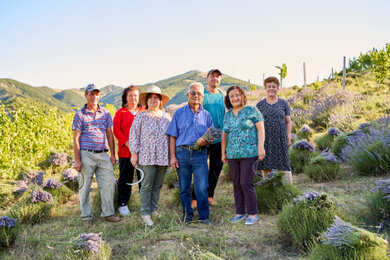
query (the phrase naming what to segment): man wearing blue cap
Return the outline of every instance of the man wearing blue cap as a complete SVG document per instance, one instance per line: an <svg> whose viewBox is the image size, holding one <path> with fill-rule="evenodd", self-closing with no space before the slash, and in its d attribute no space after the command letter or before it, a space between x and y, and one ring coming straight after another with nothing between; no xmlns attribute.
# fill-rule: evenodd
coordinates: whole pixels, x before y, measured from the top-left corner
<svg viewBox="0 0 390 260"><path fill-rule="evenodd" d="M77 111L74 117L72 127L74 135L74 154L75 160L74 167L77 171L81 172L82 182L79 182L80 186L79 195L81 211L82 211L81 218L86 224L91 225L93 217L89 199L93 174L95 173L100 191L102 208L101 217L110 222L117 222L121 219L114 215L115 211L113 202L114 198L115 184L114 170L113 167L116 161L115 155L114 140L112 128L113 124L111 116L108 110L99 106L98 102L100 94L100 90L96 88L93 84L89 84L85 91L85 96L87 103L81 110ZM106 144L106 135L111 156L107 154L108 150Z"/></svg>

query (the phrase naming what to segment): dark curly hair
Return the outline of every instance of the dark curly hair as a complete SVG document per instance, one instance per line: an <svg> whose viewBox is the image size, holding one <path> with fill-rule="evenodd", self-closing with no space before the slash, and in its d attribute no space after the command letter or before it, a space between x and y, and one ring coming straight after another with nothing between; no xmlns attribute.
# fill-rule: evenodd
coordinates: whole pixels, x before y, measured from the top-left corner
<svg viewBox="0 0 390 260"><path fill-rule="evenodd" d="M138 91L138 92L140 96L141 91L140 90L137 86L131 85L130 86L124 89L122 96L122 108L126 107L127 105L127 96L129 91ZM140 103L138 101L137 107L142 107Z"/></svg>
<svg viewBox="0 0 390 260"><path fill-rule="evenodd" d="M273 76L269 77L264 80L264 84L263 85L265 89L267 83L274 83L279 87L280 85L279 80L275 77L271 77Z"/></svg>
<svg viewBox="0 0 390 260"><path fill-rule="evenodd" d="M247 103L247 98L245 92L241 87L237 86L231 86L227 91L227 93L224 100L226 108L230 110L230 109L234 108L233 107L230 100L229 95L230 92L235 89L239 90L239 92L241 96L241 101L243 106L245 106Z"/></svg>

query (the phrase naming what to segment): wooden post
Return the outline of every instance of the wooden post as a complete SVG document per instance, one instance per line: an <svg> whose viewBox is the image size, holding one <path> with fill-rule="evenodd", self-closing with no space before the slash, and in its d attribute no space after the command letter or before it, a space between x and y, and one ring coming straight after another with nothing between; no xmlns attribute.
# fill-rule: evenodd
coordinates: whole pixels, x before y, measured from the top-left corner
<svg viewBox="0 0 390 260"><path fill-rule="evenodd" d="M346 58L344 55L343 62L343 84L342 82L343 86L343 90L345 90L345 86L346 82L345 83L346 69Z"/></svg>
<svg viewBox="0 0 390 260"><path fill-rule="evenodd" d="M303 67L304 81L304 87L306 90L306 69L305 62L303 63Z"/></svg>

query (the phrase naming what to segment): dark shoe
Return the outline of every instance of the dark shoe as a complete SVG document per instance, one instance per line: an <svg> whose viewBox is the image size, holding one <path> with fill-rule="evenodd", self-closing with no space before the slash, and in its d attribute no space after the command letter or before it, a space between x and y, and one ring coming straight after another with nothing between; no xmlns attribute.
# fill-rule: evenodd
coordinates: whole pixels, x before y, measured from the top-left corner
<svg viewBox="0 0 390 260"><path fill-rule="evenodd" d="M120 220L120 218L118 216L112 215L104 218L106 220L104 221L113 222L119 222Z"/></svg>
<svg viewBox="0 0 390 260"><path fill-rule="evenodd" d="M213 226L215 226L215 224L211 221L208 219L204 219L206 220L200 220L198 221L202 224Z"/></svg>

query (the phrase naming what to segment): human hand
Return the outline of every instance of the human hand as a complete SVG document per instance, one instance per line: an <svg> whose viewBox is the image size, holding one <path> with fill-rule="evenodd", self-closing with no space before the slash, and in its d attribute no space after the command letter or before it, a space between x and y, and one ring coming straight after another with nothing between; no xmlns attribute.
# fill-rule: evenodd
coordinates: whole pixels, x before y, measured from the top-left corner
<svg viewBox="0 0 390 260"><path fill-rule="evenodd" d="M130 160L133 166L136 167L138 164L138 155L137 153L133 153L131 154L131 158Z"/></svg>
<svg viewBox="0 0 390 260"><path fill-rule="evenodd" d="M204 146L208 144L208 143L205 139L201 137L201 138L198 139L197 142L199 146Z"/></svg>
<svg viewBox="0 0 390 260"><path fill-rule="evenodd" d="M129 147L129 141L126 141L125 146Z"/></svg>
<svg viewBox="0 0 390 260"><path fill-rule="evenodd" d="M115 165L116 161L115 155L111 155L110 158L110 160L113 166Z"/></svg>
<svg viewBox="0 0 390 260"><path fill-rule="evenodd" d="M227 162L227 157L225 153L223 153L221 159L221 160L223 163L227 163L228 161Z"/></svg>
<svg viewBox="0 0 390 260"><path fill-rule="evenodd" d="M291 144L291 140L292 141L291 135L288 135L288 146L292 145Z"/></svg>
<svg viewBox="0 0 390 260"><path fill-rule="evenodd" d="M170 160L170 165L173 170L177 170L178 167L179 169L179 165L178 161L176 157L172 157Z"/></svg>
<svg viewBox="0 0 390 260"><path fill-rule="evenodd" d="M73 165L73 167L76 171L81 172L82 166L82 165L81 161L75 161Z"/></svg>
<svg viewBox="0 0 390 260"><path fill-rule="evenodd" d="M261 162L263 160L265 156L265 152L264 147L259 147L258 150L258 157Z"/></svg>

